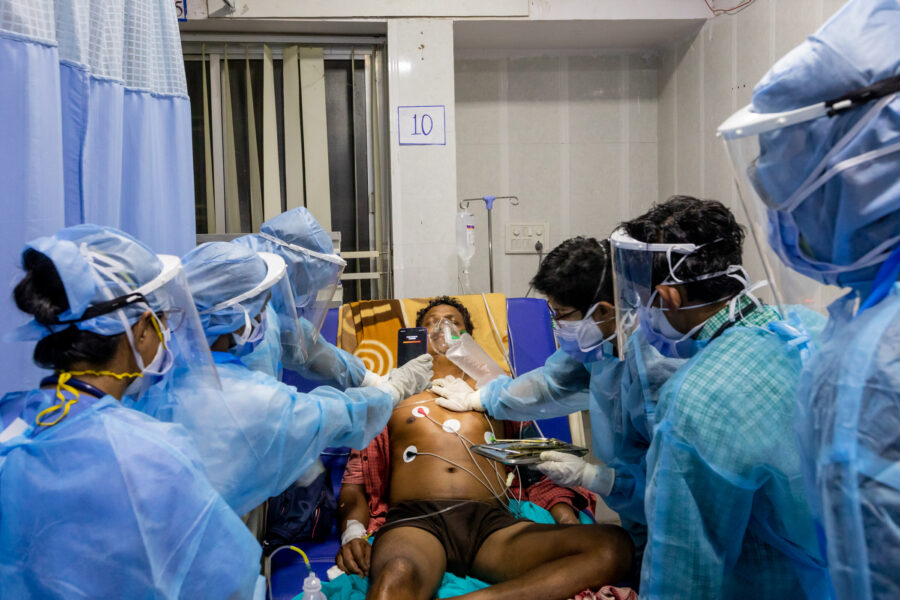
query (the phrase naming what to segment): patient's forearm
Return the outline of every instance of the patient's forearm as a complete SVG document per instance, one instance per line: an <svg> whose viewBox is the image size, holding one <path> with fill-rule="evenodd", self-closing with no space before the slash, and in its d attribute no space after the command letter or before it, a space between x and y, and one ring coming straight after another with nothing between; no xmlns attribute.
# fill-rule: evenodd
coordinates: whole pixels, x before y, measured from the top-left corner
<svg viewBox="0 0 900 600"><path fill-rule="evenodd" d="M550 512L555 522L561 524L577 524L580 522L574 509L569 505L563 502L561 502L554 505L550 508Z"/></svg>
<svg viewBox="0 0 900 600"><path fill-rule="evenodd" d="M370 516L367 500L365 494L364 486L356 484L344 484L341 489L338 500L338 514L340 527L340 531L344 530L348 521L352 519L362 523L363 526L368 527Z"/></svg>

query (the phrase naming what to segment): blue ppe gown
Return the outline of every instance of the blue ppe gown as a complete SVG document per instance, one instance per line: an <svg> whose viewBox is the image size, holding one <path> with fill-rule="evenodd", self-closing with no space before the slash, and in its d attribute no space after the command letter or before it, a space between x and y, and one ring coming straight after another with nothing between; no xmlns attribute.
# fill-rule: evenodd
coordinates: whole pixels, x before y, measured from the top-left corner
<svg viewBox="0 0 900 600"><path fill-rule="evenodd" d="M649 532L641 573L641 598L725 599L730 598L828 598L830 592L826 566L816 538L814 522L806 499L799 453L794 430L795 398L803 362L814 334L786 330L779 314L769 307L762 307L744 316L681 367L660 390L653 439L647 457L647 489L645 503ZM727 322L728 306L708 320L698 339L708 339ZM798 309L808 332L820 331L825 319L821 315Z"/></svg>
<svg viewBox="0 0 900 600"><path fill-rule="evenodd" d="M319 387L309 393L302 393L264 373L252 370L230 353L212 352L223 391L220 396L197 392L188 384L161 394L147 394L134 407L162 421L179 423L189 431L213 485L237 514L244 514L269 498L282 492L312 465L326 447L345 446L362 449L384 429L391 415L393 404L391 395L375 387L355 388L342 392L330 387Z"/></svg>
<svg viewBox="0 0 900 600"><path fill-rule="evenodd" d="M280 338L280 331L276 319L270 319L263 341L251 353L241 358L245 364L252 369L264 372L276 378L281 379L282 368L286 368L297 373L304 378L322 385L328 385L342 389L362 386L367 370L362 360L330 343L321 335L313 336L312 326L307 320L299 318L300 330L307 353L305 360L299 355L283 349Z"/></svg>
<svg viewBox="0 0 900 600"><path fill-rule="evenodd" d="M260 547L240 519L210 484L186 431L177 425L163 423L124 407L112 397L95 398L83 392L64 419L52 427L34 426L36 414L58 402L53 389L8 394L0 400L0 430L8 427L19 418L31 427L0 444L0 597L14 599L86 598L95 599L199 599L252 598L259 576Z"/></svg>
<svg viewBox="0 0 900 600"><path fill-rule="evenodd" d="M889 295L877 304L853 318L854 295L849 295L836 301L830 308L830 319L820 351L813 358L804 373L798 394L800 405L797 423L810 490L810 501L827 543L828 563L837 598L863 600L900 598L900 358L900 285L894 284Z"/></svg>
<svg viewBox="0 0 900 600"><path fill-rule="evenodd" d="M493 381L481 391L480 397L486 411L495 418L513 420L541 419L562 416L583 410L589 410L594 454L616 472L611 493L604 498L606 504L620 515L623 526L632 537L639 552L646 539L646 519L644 515L645 457L651 441L651 427L657 391L685 360L666 358L644 342L642 336L633 336L629 339L625 362L613 357L604 357L595 362L583 364L573 360L560 349L552 355L543 366L515 379L503 376Z"/></svg>

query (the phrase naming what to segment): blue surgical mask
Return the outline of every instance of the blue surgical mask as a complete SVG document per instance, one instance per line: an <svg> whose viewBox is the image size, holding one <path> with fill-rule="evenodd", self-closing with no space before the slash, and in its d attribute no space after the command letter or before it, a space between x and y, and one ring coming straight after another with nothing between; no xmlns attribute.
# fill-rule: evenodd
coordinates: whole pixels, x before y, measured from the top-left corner
<svg viewBox="0 0 900 600"><path fill-rule="evenodd" d="M615 332L605 339L597 323L591 316L599 304L595 304L589 308L584 318L578 321L556 321L555 335L560 348L574 360L583 363L595 362L604 357L614 356L612 341L615 337Z"/></svg>
<svg viewBox="0 0 900 600"><path fill-rule="evenodd" d="M580 349L576 341L563 338L557 334L557 339L560 349L564 351L569 357L578 362L583 363L587 363L596 362L604 358L611 357L615 354L613 345L611 341L612 337L608 340L604 340L599 346L589 351L584 351Z"/></svg>

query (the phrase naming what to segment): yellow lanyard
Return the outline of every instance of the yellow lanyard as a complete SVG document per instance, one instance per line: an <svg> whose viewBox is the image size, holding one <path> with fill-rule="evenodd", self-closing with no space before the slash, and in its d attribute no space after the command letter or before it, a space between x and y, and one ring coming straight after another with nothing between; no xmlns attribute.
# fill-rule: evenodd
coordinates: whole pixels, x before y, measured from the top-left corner
<svg viewBox="0 0 900 600"><path fill-rule="evenodd" d="M72 377L85 375L104 376L109 376L119 379L143 377L142 373L116 373L109 371L101 371L85 370L83 371L61 371L58 378L56 392L56 396L60 402L40 412L35 418L36 425L49 427L57 424L66 417L72 405L78 402L80 395L80 391L67 383ZM61 414L55 420L47 422L41 420L44 416L57 411L61 411ZM70 399L67 399L63 392L68 392L74 396Z"/></svg>

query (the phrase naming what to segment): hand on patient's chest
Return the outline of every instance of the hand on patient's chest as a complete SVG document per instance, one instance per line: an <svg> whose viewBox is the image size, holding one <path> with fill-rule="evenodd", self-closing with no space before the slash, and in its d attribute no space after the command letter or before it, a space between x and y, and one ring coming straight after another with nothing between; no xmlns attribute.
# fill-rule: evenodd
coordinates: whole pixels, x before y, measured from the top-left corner
<svg viewBox="0 0 900 600"><path fill-rule="evenodd" d="M437 397L428 391L405 400L394 410L388 426L392 447L403 442L414 444L420 443L431 448L449 446L462 448L460 437L473 444L484 444L494 430L498 430L496 437L502 437L502 433L498 429L500 425L489 420L484 413L472 411L466 412L451 411L438 406L433 400ZM428 449L422 446L421 450Z"/></svg>

